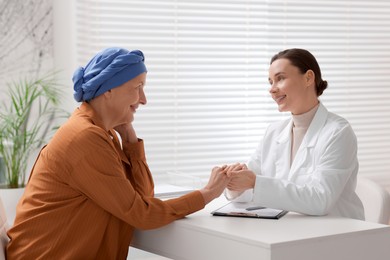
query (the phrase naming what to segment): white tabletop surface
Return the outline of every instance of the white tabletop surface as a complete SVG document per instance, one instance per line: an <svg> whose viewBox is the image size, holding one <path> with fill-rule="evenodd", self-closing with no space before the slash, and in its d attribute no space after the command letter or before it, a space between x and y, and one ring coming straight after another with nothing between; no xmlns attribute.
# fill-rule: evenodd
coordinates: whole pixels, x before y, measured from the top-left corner
<svg viewBox="0 0 390 260"><path fill-rule="evenodd" d="M238 256L246 257L256 255L260 257L254 259L282 259L288 255L293 256L294 254L308 256L301 259L309 259L315 255L317 260L322 258L316 254L322 250L328 255L322 259L330 257L334 259L341 259L346 256L350 257L351 250L355 248L356 257L348 259L363 259L368 256L376 256L369 259L390 259L390 226L350 219L330 216L314 217L291 212L279 219L263 219L232 217L213 216L209 213L228 202L222 197L208 204L205 209L190 215L183 219L174 222L162 228L150 231L136 231L134 245L142 249L176 259L214 259L219 256L225 259L233 259ZM209 253L200 253L206 249Z"/></svg>

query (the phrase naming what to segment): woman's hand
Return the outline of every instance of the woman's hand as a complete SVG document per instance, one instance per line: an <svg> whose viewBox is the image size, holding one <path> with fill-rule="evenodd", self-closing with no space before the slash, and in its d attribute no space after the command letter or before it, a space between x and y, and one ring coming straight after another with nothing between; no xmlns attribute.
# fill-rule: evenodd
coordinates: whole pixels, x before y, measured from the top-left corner
<svg viewBox="0 0 390 260"><path fill-rule="evenodd" d="M221 167L215 167L213 168L207 185L202 189L200 191L202 194L206 205L214 199L220 196L226 187L229 181L229 179L226 174L227 170L227 166L223 166Z"/></svg>
<svg viewBox="0 0 390 260"><path fill-rule="evenodd" d="M120 134L123 143L134 143L138 142L138 138L137 137L134 129L131 123L127 123L115 127L114 129Z"/></svg>
<svg viewBox="0 0 390 260"><path fill-rule="evenodd" d="M230 165L226 167L227 173L229 177L229 173L234 171L238 171L242 170L247 169L247 166L244 164L239 163L235 163L235 164Z"/></svg>
<svg viewBox="0 0 390 260"><path fill-rule="evenodd" d="M248 170L245 165L244 169L233 171L228 171L227 175L229 176L230 181L227 186L229 190L241 192L248 189L254 188L256 177L255 173L250 170Z"/></svg>

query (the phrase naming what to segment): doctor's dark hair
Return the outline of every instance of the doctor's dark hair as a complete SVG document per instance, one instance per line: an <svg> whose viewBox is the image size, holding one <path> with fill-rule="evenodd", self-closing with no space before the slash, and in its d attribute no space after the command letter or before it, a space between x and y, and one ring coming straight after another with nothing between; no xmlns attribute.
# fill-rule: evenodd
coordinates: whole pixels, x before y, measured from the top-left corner
<svg viewBox="0 0 390 260"><path fill-rule="evenodd" d="M327 88L328 82L322 79L321 72L319 65L315 57L308 51L303 49L294 48L292 49L287 49L280 52L273 56L270 63L271 65L275 60L282 59L288 59L292 65L296 67L300 70L302 74L306 73L308 70L312 70L315 75L316 94L318 96L322 95L323 91Z"/></svg>

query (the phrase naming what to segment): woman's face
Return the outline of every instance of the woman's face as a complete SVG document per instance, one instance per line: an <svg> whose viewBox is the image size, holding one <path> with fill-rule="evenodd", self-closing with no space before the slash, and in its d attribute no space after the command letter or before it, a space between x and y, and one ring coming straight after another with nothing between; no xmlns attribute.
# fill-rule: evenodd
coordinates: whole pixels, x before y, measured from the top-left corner
<svg viewBox="0 0 390 260"><path fill-rule="evenodd" d="M277 104L280 112L285 112L289 111L293 114L301 114L307 111L305 104L307 104L308 98L312 98L313 91L313 87L308 87L313 83L313 79L309 80L310 75L308 73L312 73L311 69L303 75L297 67L293 66L289 60L283 58L275 60L270 66L269 71L269 81L271 85L269 92Z"/></svg>
<svg viewBox="0 0 390 260"><path fill-rule="evenodd" d="M146 79L146 73L143 73L118 87L111 89L112 94L111 105L112 115L114 118L115 126L127 123L131 123L134 119L134 114L138 108L139 104L145 105L147 102L146 97L144 91L144 87Z"/></svg>

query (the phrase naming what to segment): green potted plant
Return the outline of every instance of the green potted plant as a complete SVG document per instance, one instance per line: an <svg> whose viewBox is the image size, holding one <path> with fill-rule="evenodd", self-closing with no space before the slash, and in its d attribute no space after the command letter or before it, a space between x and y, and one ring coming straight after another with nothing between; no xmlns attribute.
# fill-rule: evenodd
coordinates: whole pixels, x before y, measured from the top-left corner
<svg viewBox="0 0 390 260"><path fill-rule="evenodd" d="M45 143L53 129L55 120L62 111L59 107L59 101L61 94L61 90L55 79L54 74L50 74L41 78L32 80L26 79L8 84L8 95L0 108L0 156L5 167L5 178L5 183L2 188L16 188L25 186L27 166L31 155Z"/></svg>

